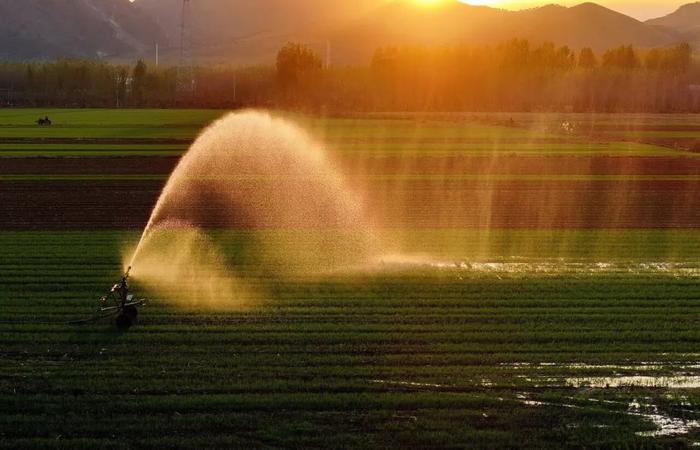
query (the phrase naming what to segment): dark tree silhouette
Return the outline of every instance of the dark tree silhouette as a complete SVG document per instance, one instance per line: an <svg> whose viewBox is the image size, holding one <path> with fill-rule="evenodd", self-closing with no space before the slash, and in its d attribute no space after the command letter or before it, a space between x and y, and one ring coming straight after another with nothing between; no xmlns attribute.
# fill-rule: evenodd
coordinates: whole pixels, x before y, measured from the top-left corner
<svg viewBox="0 0 700 450"><path fill-rule="evenodd" d="M598 66L597 60L595 54L591 48L586 47L581 50L579 55L578 62L578 67L584 69L593 69Z"/></svg>
<svg viewBox="0 0 700 450"><path fill-rule="evenodd" d="M136 102L142 101L144 97L146 85L146 80L148 72L147 67L144 61L139 59L132 72L132 81L131 90L132 96Z"/></svg>
<svg viewBox="0 0 700 450"><path fill-rule="evenodd" d="M635 50L632 46L622 46L617 48L606 51L603 56L603 67L608 68L612 68L626 70L631 70L639 68L641 65L640 59Z"/></svg>
<svg viewBox="0 0 700 450"><path fill-rule="evenodd" d="M292 86L297 84L303 76L309 73L320 71L322 67L322 61L319 55L309 48L301 44L289 42L277 53L276 66L278 79L283 86L287 87Z"/></svg>
<svg viewBox="0 0 700 450"><path fill-rule="evenodd" d="M378 111L555 111L700 112L700 62L694 58L689 44L649 50L637 50L629 46L612 49L597 57L591 49L585 47L576 56L570 48L550 43L536 45L524 40L514 40L495 46L411 46L378 48L367 65L335 66L322 71L321 57L305 45L290 43L280 50L275 64L241 67L222 65L197 67L193 73L198 90L184 99L178 89L178 69L174 67L148 67L142 60L130 66L95 60L62 59L42 62L0 62L0 104L29 107L178 107L232 108L239 107L283 107L334 112Z"/></svg>

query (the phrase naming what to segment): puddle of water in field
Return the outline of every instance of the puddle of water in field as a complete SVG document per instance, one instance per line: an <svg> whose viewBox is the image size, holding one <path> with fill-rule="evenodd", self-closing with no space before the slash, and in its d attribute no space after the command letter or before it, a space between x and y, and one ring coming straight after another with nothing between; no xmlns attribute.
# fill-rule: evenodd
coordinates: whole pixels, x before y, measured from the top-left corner
<svg viewBox="0 0 700 450"><path fill-rule="evenodd" d="M374 379L369 381L372 383L379 384L393 385L396 386L417 387L422 388L448 388L452 386L442 384L430 383L425 383L405 381L386 380L380 379Z"/></svg>
<svg viewBox="0 0 700 450"><path fill-rule="evenodd" d="M626 388L630 387L672 389L693 389L700 388L700 376L682 375L660 376L643 375L623 376L530 378L526 375L516 375L530 381L543 381L548 386L566 386L576 388ZM611 406L609 411L614 414L623 414L638 417L655 425L656 429L651 431L638 431L636 435L651 438L658 437L687 435L700 427L700 420L675 417L671 413L663 411L648 398L643 402L636 400L629 403L618 400L608 400L595 398L583 400ZM675 369L700 369L700 364L671 364L667 362L649 361L625 365L609 364L561 363L532 363L524 362L504 363L500 366L514 369L549 370L553 368L562 368L576 370L602 369L607 370L630 370L647 371L660 370L671 367ZM587 408L578 403L583 399L570 397L571 403L536 400L529 392L517 392L516 399L522 404L529 407L555 407L581 410ZM381 379L371 379L370 383L418 389L455 389L455 385L447 384ZM700 412L694 410L686 397L681 397L681 409L676 409L679 413L696 415ZM482 379L474 383L485 388L493 387L493 382L487 379ZM601 424L598 427L608 427L611 425Z"/></svg>
<svg viewBox="0 0 700 450"><path fill-rule="evenodd" d="M599 388L641 387L648 388L683 389L687 389L700 388L700 376L611 376L609 377L574 377L565 379L566 385L578 388L584 387Z"/></svg>
<svg viewBox="0 0 700 450"><path fill-rule="evenodd" d="M674 390L700 388L700 376L694 374L700 367L700 363L684 361L669 362L653 361L644 361L624 364L552 363L548 362L536 363L518 362L501 364L501 366L518 372L523 371L577 370L602 370L615 372L622 371L640 372L644 374L601 376L543 377L520 375L535 386L543 385L550 386L566 386L576 388L612 389L621 388L638 388ZM643 403L636 400L630 403L624 403L619 401L588 398L589 401L603 404L618 405L626 408L618 412L641 418L654 424L657 428L652 431L639 431L637 435L647 437L682 436L700 427L699 420L676 417L648 401ZM567 408L581 408L575 405L543 402L532 399L526 394L521 394L517 396L526 406L555 406ZM697 416L699 412L692 409L692 405L685 397L681 397L681 411L685 414L693 414ZM664 370L670 371L670 375L657 375L653 373ZM686 355L694 358L698 355Z"/></svg>
<svg viewBox="0 0 700 450"><path fill-rule="evenodd" d="M547 376L543 374L531 376L522 375L521 377L537 386L564 386L578 388L594 388L598 389L617 388L685 389L695 389L700 388L700 375L686 373L687 370L697 370L698 365L674 366L672 372L665 374L652 374L670 367L660 364L658 365L581 365L573 366L569 365L555 366L570 369L585 369L623 371L647 372L647 375L632 374L628 375L621 374L590 376Z"/></svg>
<svg viewBox="0 0 700 450"><path fill-rule="evenodd" d="M640 431L635 434L646 437L659 437L684 435L688 434L695 429L700 427L700 423L696 420L687 420L675 417L660 411L658 406L653 404L643 404L636 400L628 404L627 411L618 411L622 414L627 414L641 418L651 422L658 428L652 431ZM527 393L518 393L516 396L523 405L537 407L552 406L556 407L578 409L583 409L583 406L565 403L544 402L531 399ZM592 402L596 402L616 404L621 402L598 400L600 399L587 399ZM607 427L607 425L597 425L600 427Z"/></svg>
<svg viewBox="0 0 700 450"><path fill-rule="evenodd" d="M412 387L417 388L438 388L442 389L455 388L455 385L445 384L432 383L418 382L395 380L373 379L368 381L371 383L398 386ZM483 387L489 387L493 386L493 381L486 379L481 379L477 384Z"/></svg>
<svg viewBox="0 0 700 450"><path fill-rule="evenodd" d="M531 399L529 393L521 392L516 394L516 398L523 404L529 406L550 406L566 408L577 409L582 409L582 407L577 405L565 403L559 403L543 401L533 400Z"/></svg>
<svg viewBox="0 0 700 450"><path fill-rule="evenodd" d="M522 403L528 406L542 406L546 405L546 403L538 401L528 400L523 400L523 402Z"/></svg>
<svg viewBox="0 0 700 450"><path fill-rule="evenodd" d="M657 437L679 435L684 435L689 433L696 428L700 428L700 422L693 420L688 420L672 417L659 411L658 405L644 405L635 400L628 405L628 414L644 418L656 424L657 430L639 432L635 433L640 436L653 437Z"/></svg>
<svg viewBox="0 0 700 450"><path fill-rule="evenodd" d="M620 371L624 370L629 371L657 371L670 368L675 371L688 370L696 370L700 369L700 363L674 362L648 361L643 361L632 364L598 364L576 363L549 363L545 362L537 363L520 362L506 363L501 363L500 366L516 369L559 368L577 370L605 370Z"/></svg>
<svg viewBox="0 0 700 450"><path fill-rule="evenodd" d="M631 387L677 389L691 389L700 388L700 375L695 375L700 366L697 362L687 363L680 363L651 361L628 364L598 364L576 363L526 363L522 362L508 363L501 363L501 366L515 370L528 370L540 372L539 376L535 374L528 376L522 375L527 381L544 383L553 386L560 385L578 388L586 387L591 388L616 388ZM562 369L575 371L586 370L598 370L611 371L615 375L581 376L547 376L545 372L553 369ZM646 372L646 376L635 373L627 375L619 372Z"/></svg>
<svg viewBox="0 0 700 450"><path fill-rule="evenodd" d="M409 255L397 254L395 255L384 255L378 262L381 267L392 269L430 268L432 269L501 274L511 274L534 273L546 274L577 273L603 274L608 273L658 273L686 277L700 277L700 268L695 262L602 262L598 261L582 262L577 262L561 259L530 261L525 261L520 258L512 258L514 261L502 262L479 262L463 260L442 260L423 255Z"/></svg>

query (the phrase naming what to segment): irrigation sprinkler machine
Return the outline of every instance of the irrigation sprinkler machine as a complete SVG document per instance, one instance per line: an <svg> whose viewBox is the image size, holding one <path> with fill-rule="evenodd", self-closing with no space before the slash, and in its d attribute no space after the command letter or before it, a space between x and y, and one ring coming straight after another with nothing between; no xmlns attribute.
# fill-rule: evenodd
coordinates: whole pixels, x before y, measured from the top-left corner
<svg viewBox="0 0 700 450"><path fill-rule="evenodd" d="M107 294L101 297L99 310L97 312L97 317L101 318L116 317L116 325L119 329L126 330L136 323L138 316L138 307L146 305L146 299L136 299L134 294L131 294L128 282L130 274L131 268L130 266L119 282L113 285Z"/></svg>

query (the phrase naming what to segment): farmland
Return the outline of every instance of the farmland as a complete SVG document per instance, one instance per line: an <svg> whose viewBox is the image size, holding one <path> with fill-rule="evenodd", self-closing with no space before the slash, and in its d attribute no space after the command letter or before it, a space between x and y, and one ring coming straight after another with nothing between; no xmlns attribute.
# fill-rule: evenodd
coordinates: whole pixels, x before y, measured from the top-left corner
<svg viewBox="0 0 700 450"><path fill-rule="evenodd" d="M518 447L691 447L700 443L700 196L700 155L696 149L699 116L486 114L418 116L399 114L332 118L291 115L327 145L330 157L365 201L393 255L372 266L348 271L273 276L256 262L254 242L297 241L333 231L246 229L221 229L213 220L211 235L261 296L252 306L227 312L175 307L153 298L132 330L121 334L107 321L78 326L67 322L91 316L97 299L121 272L123 247L135 244L170 173L202 127L222 114L218 111L0 110L0 448L64 448L331 447L335 448ZM55 126L40 129L31 123L47 113ZM250 179L231 173L232 181L245 188Z"/></svg>

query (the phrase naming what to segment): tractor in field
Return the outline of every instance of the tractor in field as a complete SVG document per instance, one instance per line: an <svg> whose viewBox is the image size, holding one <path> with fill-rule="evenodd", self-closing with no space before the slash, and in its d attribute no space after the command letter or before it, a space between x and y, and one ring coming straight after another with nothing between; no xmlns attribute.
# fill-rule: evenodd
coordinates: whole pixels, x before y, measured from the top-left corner
<svg viewBox="0 0 700 450"><path fill-rule="evenodd" d="M39 118L36 122L37 125L41 127L47 126L51 126L52 124L52 122L47 115L43 118Z"/></svg>
<svg viewBox="0 0 700 450"><path fill-rule="evenodd" d="M113 285L109 292L100 299L100 308L97 315L110 317L116 315L116 324L119 329L124 330L128 329L136 322L138 315L138 307L145 305L146 299L135 299L134 294L130 293L128 281L130 275L131 267L130 266L120 281Z"/></svg>

